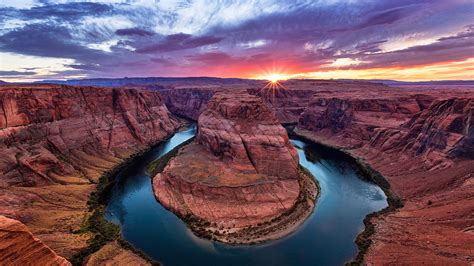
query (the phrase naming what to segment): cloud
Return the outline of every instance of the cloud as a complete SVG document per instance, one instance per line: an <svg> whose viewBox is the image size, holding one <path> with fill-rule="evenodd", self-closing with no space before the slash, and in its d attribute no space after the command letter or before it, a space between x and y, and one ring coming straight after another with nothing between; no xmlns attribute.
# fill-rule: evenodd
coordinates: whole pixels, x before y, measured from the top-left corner
<svg viewBox="0 0 474 266"><path fill-rule="evenodd" d="M29 75L33 75L37 73L33 71L0 71L0 76L14 76Z"/></svg>
<svg viewBox="0 0 474 266"><path fill-rule="evenodd" d="M77 59L90 58L101 59L103 54L99 51L87 48L74 41L68 29L64 27L55 25L39 24L29 24L27 26L13 30L1 36L0 37L0 50L21 54L39 56L65 58L73 58Z"/></svg>
<svg viewBox="0 0 474 266"><path fill-rule="evenodd" d="M133 35L140 36L151 36L155 34L154 32L148 31L138 28L129 28L125 29L117 29L115 33L120 36L135 36Z"/></svg>
<svg viewBox="0 0 474 266"><path fill-rule="evenodd" d="M139 53L146 53L165 52L190 49L221 42L222 38L213 36L193 36L189 34L179 33L166 36L163 40L156 44L137 49L136 51Z"/></svg>
<svg viewBox="0 0 474 266"><path fill-rule="evenodd" d="M40 66L42 76L79 75L94 77L161 75L232 75L232 71L247 77L262 67L273 63L287 66L295 72L340 69L355 69L393 67L405 67L471 58L474 27L471 22L473 4L468 1L418 0L383 1L375 0L354 1L332 0L303 0L285 1L273 0L251 1L209 1L205 0L161 1L124 1L120 0L90 1L43 0L24 5L11 0L6 4L0 4L0 23L5 26L0 29L0 53L32 56L47 59L67 58L67 62L62 63L63 71L56 71ZM16 70L20 72L28 72L29 63L21 63L14 67L0 66L1 71Z"/></svg>
<svg viewBox="0 0 474 266"><path fill-rule="evenodd" d="M60 18L64 20L72 20L80 18L85 16L98 15L102 15L112 10L111 6L105 4L88 2L71 2L73 3L58 4L39 6L32 7L31 9L23 9L19 11L20 14L30 19L42 19L54 17L56 18Z"/></svg>

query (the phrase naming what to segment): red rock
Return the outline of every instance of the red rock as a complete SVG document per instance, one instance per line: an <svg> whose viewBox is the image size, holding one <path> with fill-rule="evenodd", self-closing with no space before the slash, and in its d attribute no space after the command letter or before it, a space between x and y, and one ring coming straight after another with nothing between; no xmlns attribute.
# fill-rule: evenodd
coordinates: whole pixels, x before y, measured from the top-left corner
<svg viewBox="0 0 474 266"><path fill-rule="evenodd" d="M200 116L198 122L199 126L196 141L212 153L225 161L231 161L233 165L238 165L247 171L261 174L293 178L297 178L298 154L289 141L286 131L279 123L275 116L259 97L243 93L239 94L217 93L212 98L204 112Z"/></svg>
<svg viewBox="0 0 474 266"><path fill-rule="evenodd" d="M169 114L158 93L149 91L139 91L135 89L122 89L62 87L50 88L1 88L0 93L3 108L0 113L0 172L2 176L0 184L7 185L34 186L50 184L83 183L97 178L104 172L125 158L158 142L175 131L180 122Z"/></svg>
<svg viewBox="0 0 474 266"><path fill-rule="evenodd" d="M164 206L183 217L189 214L216 224L220 227L242 228L271 220L290 208L294 205L300 190L298 182L298 156L285 131L269 108L258 97L243 93L216 93L200 116L198 122L198 133L195 142L181 149L176 157L171 160L163 172L154 177L154 190L156 196Z"/></svg>
<svg viewBox="0 0 474 266"><path fill-rule="evenodd" d="M296 132L318 142L345 149L354 156L361 158L382 174L390 182L393 192L405 200L404 207L392 213L371 220L375 225L375 233L371 238L373 243L365 257L367 264L377 265L405 263L410 264L419 264L437 262L441 264L465 264L473 261L472 250L474 250L474 236L472 232L472 211L474 207L474 184L470 181L474 175L472 136L472 128L473 98L472 97L435 100L427 109L420 105L420 112L414 112L417 108L406 108L406 113L399 107L400 101L396 99L374 103L373 99L342 99L319 100L309 105L301 117ZM399 122L395 123L393 118L397 118Z"/></svg>
<svg viewBox="0 0 474 266"><path fill-rule="evenodd" d="M38 265L71 265L67 260L57 255L55 252L45 245L38 239L34 237L25 225L18 221L1 216L0 217L0 262L4 265L29 265L33 264Z"/></svg>
<svg viewBox="0 0 474 266"><path fill-rule="evenodd" d="M80 228L88 212L87 201L99 177L129 157L147 149L171 135L181 126L181 121L169 113L158 92L138 89L121 89L48 85L5 85L0 87L0 214L8 215L25 223L38 238L64 257L71 257L87 244L88 236L72 233Z"/></svg>

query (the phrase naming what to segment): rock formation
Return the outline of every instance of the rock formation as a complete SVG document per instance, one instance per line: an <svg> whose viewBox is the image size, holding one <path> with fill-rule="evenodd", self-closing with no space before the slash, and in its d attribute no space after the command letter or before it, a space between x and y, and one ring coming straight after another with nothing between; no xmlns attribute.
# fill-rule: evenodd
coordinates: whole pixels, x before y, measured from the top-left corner
<svg viewBox="0 0 474 266"><path fill-rule="evenodd" d="M138 265L142 266L149 265L153 265L148 261L129 250L123 249L118 243L112 242L104 246L97 252L91 255L87 260L85 266L104 265L124 266L131 265Z"/></svg>
<svg viewBox="0 0 474 266"><path fill-rule="evenodd" d="M212 97L216 90L203 88L199 89L193 89L172 89L164 90L160 92L163 96L166 105L171 112L180 116L185 117L189 119L197 120L200 114L205 107L210 98Z"/></svg>
<svg viewBox="0 0 474 266"><path fill-rule="evenodd" d="M38 239L34 237L25 225L18 221L8 218L4 216L0 216L0 261L2 265L30 265L33 263L36 265L71 265L67 260L57 255L55 252L45 245Z"/></svg>
<svg viewBox="0 0 474 266"><path fill-rule="evenodd" d="M293 178L297 178L298 154L289 141L286 131L279 123L275 116L260 98L244 93L239 94L217 93L212 99L203 113L199 116L197 142L206 148L209 152L225 161L231 161L236 166L243 169L248 168L247 172L253 172L266 175Z"/></svg>
<svg viewBox="0 0 474 266"><path fill-rule="evenodd" d="M181 123L165 108L160 93L172 113L197 120L214 93L222 91L234 91L236 87L263 98L263 102L273 109L280 123L298 123L297 133L313 140L344 149L369 164L389 180L392 191L405 200L404 207L391 213L370 219L376 232L369 238L372 243L365 257L368 264L383 264L398 263L401 257L408 263L472 264L473 236L472 211L474 204L473 121L473 90L446 86L433 89L433 86L396 88L364 82L311 80L291 80L284 83L286 89L273 92L262 90L261 83L236 81L231 86L218 80L203 80L196 87L196 80L169 80L162 84L157 79L137 80L126 79L118 82L91 80L86 84L115 85L150 85L159 91L123 88L119 89L49 85L26 85L4 84L0 86L0 214L17 219L27 225L35 236L63 257L69 258L87 245L88 235L75 234L88 214L87 202L99 176L134 154L141 152L173 133ZM226 135L220 126L230 126L233 119L212 111L217 118L202 116L206 123L195 142L183 148L161 176L167 186L157 187L165 191L163 202L171 208L189 207L178 214L195 213L207 219L215 219L210 213L218 215L216 219L226 228L250 225L261 219L269 219L289 208L301 188L301 179L292 179L290 170L281 176L269 176L275 164L266 160L265 154L285 150L284 146L265 147L267 133L275 137L271 131L258 129L259 135L237 134L242 126ZM226 235L213 225L198 227L212 230L215 237L223 241L245 242L227 229ZM105 246L95 258L110 258L110 251L121 253L112 246ZM264 227L258 234L265 235L276 227ZM290 149L284 156L293 156ZM196 156L186 155L194 151ZM264 239L253 238L250 242ZM206 169L207 173L196 171Z"/></svg>
<svg viewBox="0 0 474 266"><path fill-rule="evenodd" d="M365 258L368 263L379 264L399 263L401 257L406 264L420 264L430 261L436 261L442 264L462 264L473 260L474 238L472 227L472 212L474 205L474 184L472 180L474 176L472 123L474 97L468 97L443 99L422 95L417 95L405 100L397 99L357 99L343 98L319 99L309 105L300 118L296 133L318 142L344 149L354 156L363 159L390 181L392 192L404 199L404 207L387 215L372 218L371 222L375 228L375 233L372 237L373 242Z"/></svg>
<svg viewBox="0 0 474 266"><path fill-rule="evenodd" d="M36 237L66 258L70 258L81 249L86 247L89 236L72 232L79 230L88 214L87 202L90 194L94 189L99 177L130 157L149 148L174 133L181 124L179 120L169 113L158 92L144 90L120 88L120 89L47 85L5 85L0 87L0 213L19 220L26 224Z"/></svg>
<svg viewBox="0 0 474 266"><path fill-rule="evenodd" d="M297 209L296 221L304 219L310 212L314 204L314 182L312 200L301 199L303 182L298 167L298 154L289 141L287 134L274 115L260 98L246 93L216 93L209 102L206 108L199 117L196 141L182 148L176 157L171 160L166 168L154 178L154 189L156 197L163 205L187 220L197 220L200 226L190 226L196 231L210 230L217 234L212 237L227 242L253 242L265 239L264 233L258 236L245 235L250 239L243 239L237 234L247 227L255 227L259 224L264 224L283 217L290 219L292 210ZM266 232L273 238L281 236L276 228L273 232ZM295 207L298 199L304 202L306 208ZM309 188L304 187L305 194ZM279 227L286 227L279 223Z"/></svg>

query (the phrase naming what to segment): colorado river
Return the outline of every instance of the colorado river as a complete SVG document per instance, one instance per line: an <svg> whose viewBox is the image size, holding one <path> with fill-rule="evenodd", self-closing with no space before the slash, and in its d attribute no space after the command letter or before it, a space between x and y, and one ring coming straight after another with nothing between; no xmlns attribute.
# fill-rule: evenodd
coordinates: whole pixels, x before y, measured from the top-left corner
<svg viewBox="0 0 474 266"><path fill-rule="evenodd" d="M340 265L357 255L357 247L354 241L359 232L363 230L363 219L368 214L382 209L387 206L386 198L382 190L375 184L365 181L359 174L353 161L344 154L311 145L299 140L291 140L297 149L300 157L300 164L307 168L319 182L321 191L315 210L300 229L285 238L260 245L248 246L231 246L195 237L187 228L185 223L163 207L156 200L153 193L151 179L147 171L148 164L195 135L195 127L180 132L125 168L116 175L116 182L110 193L106 213L106 219L121 226L123 238L136 248L142 250L147 256L166 265L320 265Z"/></svg>

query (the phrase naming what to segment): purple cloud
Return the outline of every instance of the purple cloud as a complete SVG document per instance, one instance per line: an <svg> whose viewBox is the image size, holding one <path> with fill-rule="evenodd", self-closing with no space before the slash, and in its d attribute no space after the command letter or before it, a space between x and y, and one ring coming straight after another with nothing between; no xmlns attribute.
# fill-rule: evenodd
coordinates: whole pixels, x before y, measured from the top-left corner
<svg viewBox="0 0 474 266"><path fill-rule="evenodd" d="M278 1L265 5L258 1L247 3L249 12L242 13L226 2L216 5L205 6L210 11L197 14L193 7L200 8L199 3L161 8L159 2L155 5L141 4L108 4L79 2L56 4L51 1L38 1L30 8L18 8L13 4L0 9L0 21L4 26L0 31L0 51L16 54L73 59L64 67L73 68L63 72L50 74L56 76L78 73L92 77L101 77L159 75L180 75L184 71L198 75L206 75L205 70L217 65L224 71L227 67L251 69L270 62L290 64L300 71L315 71L326 67L336 59L343 58L358 60L362 63L349 68L363 68L397 66L410 66L449 61L460 61L472 58L474 27L472 23L473 2L467 1L419 0L382 1L378 0L356 1L312 1L306 0ZM411 37L438 40L430 44L405 46L397 50L383 49L391 43ZM265 44L251 49L241 44L254 43L264 40ZM39 73L48 72L47 67L33 70ZM234 12L236 16L228 16L222 11ZM219 75L218 69L213 69L212 75ZM20 72L28 72L26 64Z"/></svg>
<svg viewBox="0 0 474 266"><path fill-rule="evenodd" d="M0 71L0 76L17 76L28 75L32 75L36 74L36 72L30 71Z"/></svg>
<svg viewBox="0 0 474 266"><path fill-rule="evenodd" d="M201 36L195 37L189 34L179 33L166 36L163 40L156 44L137 49L136 52L141 53L145 53L166 52L173 51L190 49L212 44L220 42L223 39L218 37L212 36Z"/></svg>
<svg viewBox="0 0 474 266"><path fill-rule="evenodd" d="M148 31L138 28L128 28L124 29L119 29L115 31L116 34L120 36L151 36L155 34L154 32Z"/></svg>

